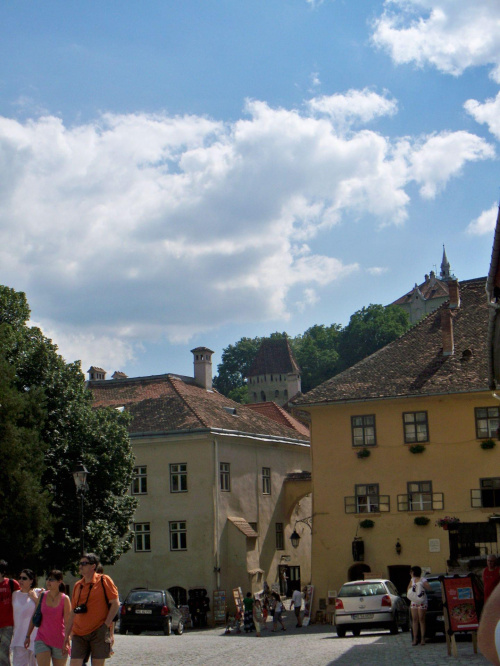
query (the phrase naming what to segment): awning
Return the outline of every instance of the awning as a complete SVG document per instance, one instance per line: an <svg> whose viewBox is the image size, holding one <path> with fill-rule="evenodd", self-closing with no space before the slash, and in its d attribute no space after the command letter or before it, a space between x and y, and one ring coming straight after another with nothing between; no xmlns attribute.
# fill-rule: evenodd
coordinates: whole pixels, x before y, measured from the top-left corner
<svg viewBox="0 0 500 666"><path fill-rule="evenodd" d="M246 520L240 517L228 517L228 520L232 522L245 536L254 538L258 537L258 534L251 526Z"/></svg>

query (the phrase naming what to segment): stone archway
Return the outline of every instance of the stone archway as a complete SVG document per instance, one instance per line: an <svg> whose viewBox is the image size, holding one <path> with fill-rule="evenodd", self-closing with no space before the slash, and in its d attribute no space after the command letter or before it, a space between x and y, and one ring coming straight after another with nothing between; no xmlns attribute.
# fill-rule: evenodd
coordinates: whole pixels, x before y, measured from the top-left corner
<svg viewBox="0 0 500 666"><path fill-rule="evenodd" d="M372 572L370 566L364 563L359 562L351 566L348 570L348 574L347 574L349 582L357 580L363 580L365 572L366 573Z"/></svg>

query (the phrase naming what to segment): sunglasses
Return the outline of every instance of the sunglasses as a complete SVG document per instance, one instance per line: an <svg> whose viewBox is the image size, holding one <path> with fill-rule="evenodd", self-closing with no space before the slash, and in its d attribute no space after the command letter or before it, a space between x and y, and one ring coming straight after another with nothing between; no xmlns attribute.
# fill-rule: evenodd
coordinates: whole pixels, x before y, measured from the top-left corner
<svg viewBox="0 0 500 666"><path fill-rule="evenodd" d="M19 580L32 580L29 577L25 576L21 576L20 575Z"/></svg>
<svg viewBox="0 0 500 666"><path fill-rule="evenodd" d="M90 564L90 562L86 561L80 561L79 564L79 566L85 566Z"/></svg>

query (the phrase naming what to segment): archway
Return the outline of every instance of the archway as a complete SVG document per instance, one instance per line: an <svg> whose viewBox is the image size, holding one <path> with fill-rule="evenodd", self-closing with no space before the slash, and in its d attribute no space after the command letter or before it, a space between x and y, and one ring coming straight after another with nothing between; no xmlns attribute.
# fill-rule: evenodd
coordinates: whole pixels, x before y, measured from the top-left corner
<svg viewBox="0 0 500 666"><path fill-rule="evenodd" d="M364 563L357 563L353 565L348 569L348 581L363 580L365 573L371 572L370 566Z"/></svg>

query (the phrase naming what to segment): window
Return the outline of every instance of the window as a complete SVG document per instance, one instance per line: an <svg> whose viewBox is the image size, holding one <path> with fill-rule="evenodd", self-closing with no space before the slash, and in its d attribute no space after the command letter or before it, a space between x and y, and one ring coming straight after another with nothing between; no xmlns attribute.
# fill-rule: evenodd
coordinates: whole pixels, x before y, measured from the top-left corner
<svg viewBox="0 0 500 666"><path fill-rule="evenodd" d="M230 463L219 463L220 483L220 490L226 492L230 492Z"/></svg>
<svg viewBox="0 0 500 666"><path fill-rule="evenodd" d="M143 494L147 494L147 466L140 466L134 467L133 474L132 487L131 491L133 495Z"/></svg>
<svg viewBox="0 0 500 666"><path fill-rule="evenodd" d="M375 421L375 415L364 415L362 416L351 416L351 423L353 446L373 446L376 444Z"/></svg>
<svg viewBox="0 0 500 666"><path fill-rule="evenodd" d="M187 492L187 466L186 462L181 464L170 464L170 492L173 493L183 492Z"/></svg>
<svg viewBox="0 0 500 666"><path fill-rule="evenodd" d="M379 484L366 484L364 485L356 485L355 490L357 513L362 513L379 512Z"/></svg>
<svg viewBox="0 0 500 666"><path fill-rule="evenodd" d="M414 443L425 442L429 441L428 424L427 414L426 410L421 412L411 412L403 413L404 437L405 443Z"/></svg>
<svg viewBox="0 0 500 666"><path fill-rule="evenodd" d="M249 522L250 527L256 532L258 532L258 523L256 522Z"/></svg>
<svg viewBox="0 0 500 666"><path fill-rule="evenodd" d="M475 408L476 433L477 439L495 437L499 426L499 407L488 407L486 408Z"/></svg>
<svg viewBox="0 0 500 666"><path fill-rule="evenodd" d="M173 551L183 550L187 550L187 534L186 521L177 521L169 523L170 539L170 550Z"/></svg>
<svg viewBox="0 0 500 666"><path fill-rule="evenodd" d="M267 467L262 467L262 490L263 494L267 495L271 495L271 469Z"/></svg>
<svg viewBox="0 0 500 666"><path fill-rule="evenodd" d="M500 507L500 477L495 477L493 478L485 478L480 480L482 507Z"/></svg>
<svg viewBox="0 0 500 666"><path fill-rule="evenodd" d="M283 523L277 523L275 524L276 532L276 550L284 550L284 538Z"/></svg>
<svg viewBox="0 0 500 666"><path fill-rule="evenodd" d="M418 511L433 510L432 481L422 481L420 482L408 482L407 486L408 494L408 509L411 511Z"/></svg>
<svg viewBox="0 0 500 666"><path fill-rule="evenodd" d="M134 523L134 536L135 552L147 552L151 550L151 539L150 523Z"/></svg>

